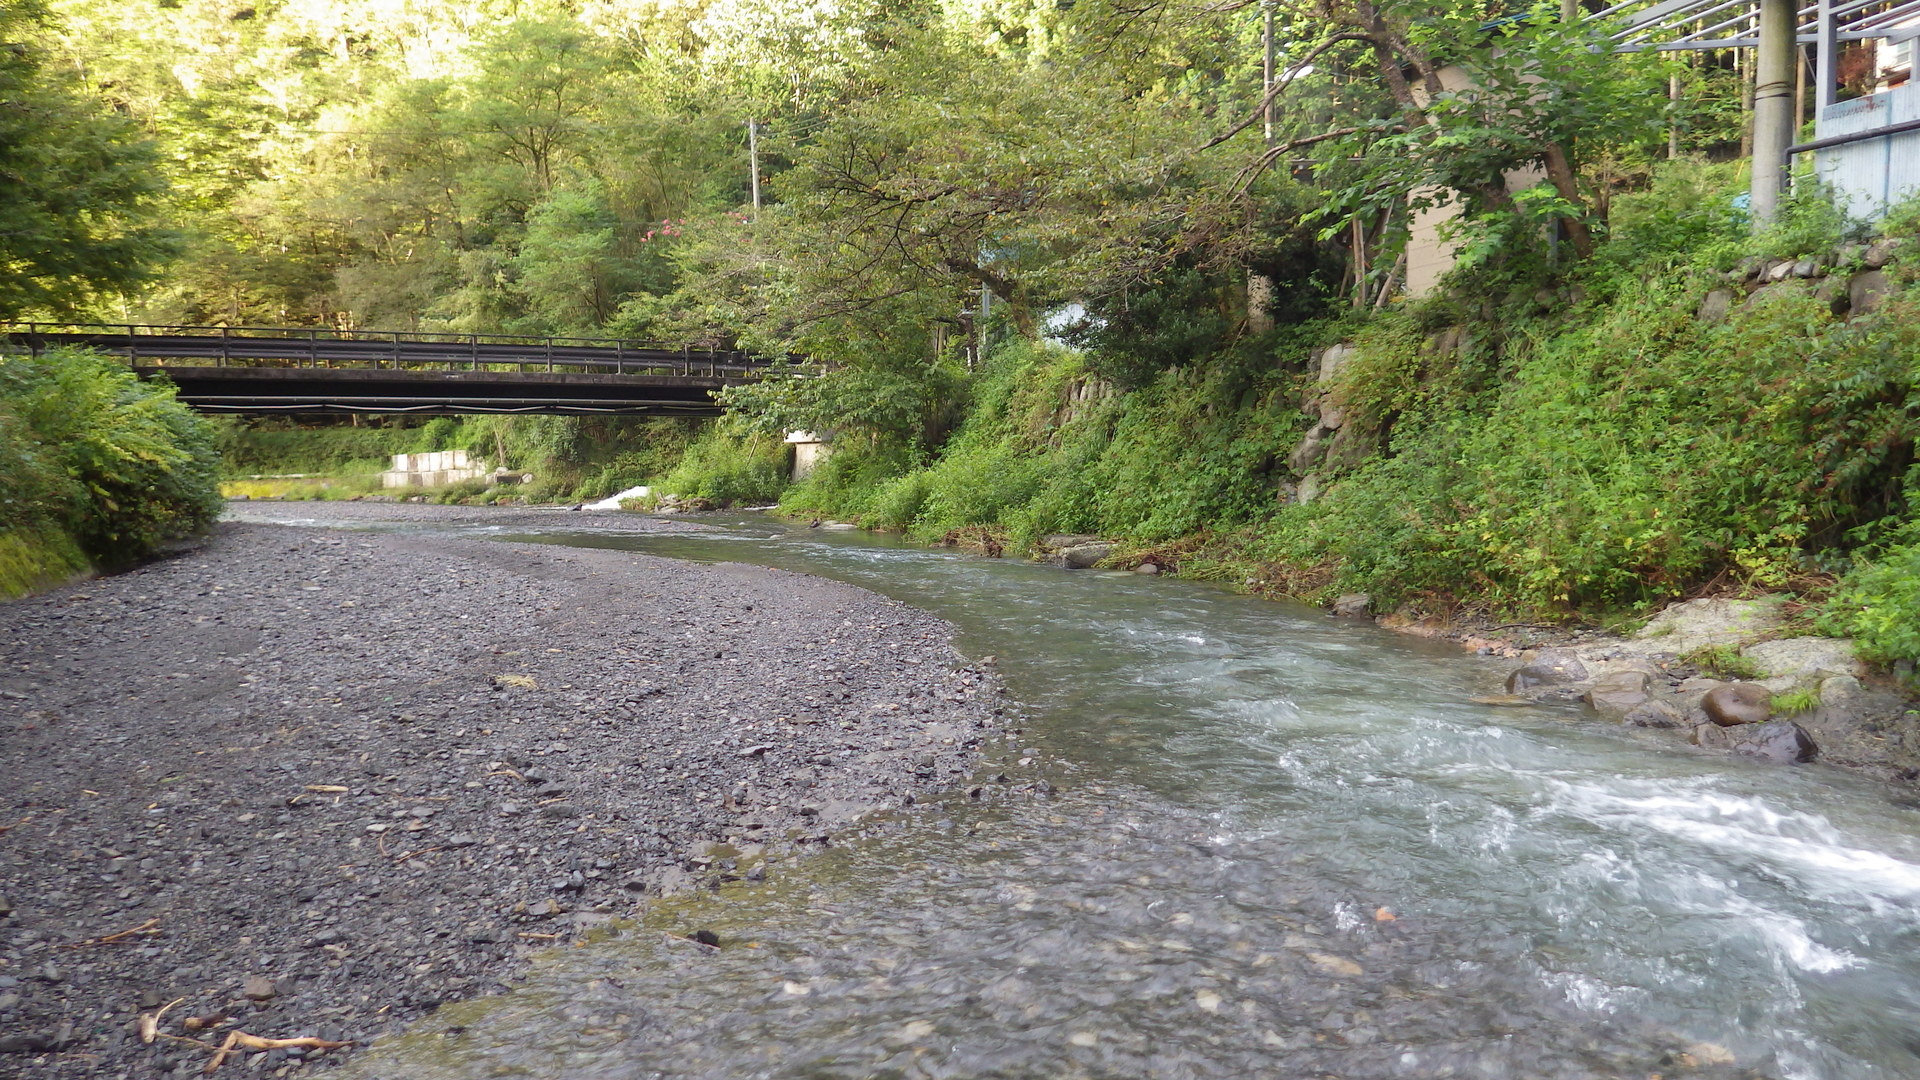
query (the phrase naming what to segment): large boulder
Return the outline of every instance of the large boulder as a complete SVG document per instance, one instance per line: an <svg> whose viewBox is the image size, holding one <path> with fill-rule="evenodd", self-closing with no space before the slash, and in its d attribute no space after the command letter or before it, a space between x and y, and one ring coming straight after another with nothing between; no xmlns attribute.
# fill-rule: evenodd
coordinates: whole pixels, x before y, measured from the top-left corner
<svg viewBox="0 0 1920 1080"><path fill-rule="evenodd" d="M1762 677L1812 681L1840 675L1857 676L1865 673L1864 665L1856 658L1851 640L1817 637L1796 637L1758 643L1742 650L1742 655L1759 669Z"/></svg>
<svg viewBox="0 0 1920 1080"><path fill-rule="evenodd" d="M1790 721L1777 720L1741 729L1736 736L1737 740L1733 748L1736 753L1782 764L1795 764L1813 761L1818 755L1818 747L1811 735L1797 724Z"/></svg>
<svg viewBox="0 0 1920 1080"><path fill-rule="evenodd" d="M1711 690L1701 699L1701 707L1709 721L1722 727L1765 723L1772 718L1773 691L1758 683L1741 682L1722 685Z"/></svg>
<svg viewBox="0 0 1920 1080"><path fill-rule="evenodd" d="M1647 703L1652 695L1652 680L1646 672L1637 670L1621 670L1602 675L1594 680L1583 697L1600 716L1614 720L1622 720L1635 709Z"/></svg>
<svg viewBox="0 0 1920 1080"><path fill-rule="evenodd" d="M1093 567L1110 556L1112 552L1112 545L1104 542L1077 545L1063 549L1056 555L1057 565L1069 569L1084 569Z"/></svg>
<svg viewBox="0 0 1920 1080"><path fill-rule="evenodd" d="M1588 671L1577 656L1566 650L1541 650L1524 666L1511 673L1506 680L1507 693L1518 694L1582 682L1588 678Z"/></svg>
<svg viewBox="0 0 1920 1080"><path fill-rule="evenodd" d="M1784 597L1765 597L1754 600L1704 598L1671 605L1655 616L1634 636L1637 641L1655 645L1665 652L1683 654L1704 648L1720 646L1736 647L1769 634L1784 622Z"/></svg>

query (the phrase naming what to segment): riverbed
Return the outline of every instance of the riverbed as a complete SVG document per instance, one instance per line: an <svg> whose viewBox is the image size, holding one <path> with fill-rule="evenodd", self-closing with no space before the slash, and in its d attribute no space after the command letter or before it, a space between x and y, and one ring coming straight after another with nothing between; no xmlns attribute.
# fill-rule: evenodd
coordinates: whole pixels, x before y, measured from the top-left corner
<svg viewBox="0 0 1920 1080"><path fill-rule="evenodd" d="M1913 917L1920 892L1920 814L1904 792L1826 767L1783 768L1680 748L1658 735L1596 722L1576 708L1484 706L1505 668L1301 607L1259 601L1191 582L975 558L744 516L700 536L624 537L564 520L534 531L503 525L500 537L770 565L838 578L922 607L960 626L964 653L996 657L1012 693L1034 709L1021 750L1057 794L1040 802L976 800L964 794L770 882L655 906L639 927L544 959L515 993L454 1006L360 1061L358 1076L778 1076L1907 1077L1920 1075L1920 966ZM693 920L716 929L719 948L688 950L672 933Z"/></svg>
<svg viewBox="0 0 1920 1080"><path fill-rule="evenodd" d="M646 901L635 918L536 957L509 992L457 1001L348 1062L361 1078L600 1077L1905 1077L1920 1075L1920 964L1913 917L1920 890L1920 814L1905 792L1824 766L1778 767L1681 748L1660 735L1600 723L1576 708L1486 706L1505 667L1306 608L1255 600L1196 583L975 558L754 516L700 518L701 531L639 536L617 518L559 512L450 515L362 505L348 512L360 525L403 533L772 566L847 581L933 613L959 626L958 648L1031 709L973 775L934 798L843 830L825 851L767 874ZM248 517L290 521L327 514L291 504L246 507Z"/></svg>

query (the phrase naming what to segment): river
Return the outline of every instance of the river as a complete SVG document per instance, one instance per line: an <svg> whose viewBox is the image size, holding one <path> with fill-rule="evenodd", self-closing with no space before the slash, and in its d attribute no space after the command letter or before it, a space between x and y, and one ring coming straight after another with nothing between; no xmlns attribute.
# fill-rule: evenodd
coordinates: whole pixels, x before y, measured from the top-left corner
<svg viewBox="0 0 1920 1080"><path fill-rule="evenodd" d="M848 581L927 609L959 625L968 655L992 655L1033 717L984 776L987 799L957 793L756 883L655 903L639 925L542 958L514 993L455 1004L349 1064L361 1078L926 1077L1776 1077L1794 1080L1920 1077L1920 809L1897 790L1822 766L1783 768L1687 749L1668 736L1603 724L1572 709L1478 705L1505 670L1446 647L1193 582L975 558L740 514L703 536L600 533L574 514L548 532L502 538L638 550L685 559L768 564ZM990 797L1039 779L1055 788L1049 797ZM697 927L720 935L718 950L684 940Z"/></svg>

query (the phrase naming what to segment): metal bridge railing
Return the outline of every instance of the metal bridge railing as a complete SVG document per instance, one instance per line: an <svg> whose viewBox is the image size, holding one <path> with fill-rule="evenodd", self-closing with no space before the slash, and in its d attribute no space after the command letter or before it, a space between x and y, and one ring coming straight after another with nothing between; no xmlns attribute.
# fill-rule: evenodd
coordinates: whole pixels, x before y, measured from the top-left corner
<svg viewBox="0 0 1920 1080"><path fill-rule="evenodd" d="M766 361L737 350L702 350L625 339L493 334L457 334L427 331L360 331L319 328L38 322L0 322L0 335L21 341L34 351L57 345L82 345L123 353L136 365L145 360L159 366L180 359L214 360L216 366L258 366L490 371L503 370L616 374L669 374L715 378L742 377L766 365Z"/></svg>

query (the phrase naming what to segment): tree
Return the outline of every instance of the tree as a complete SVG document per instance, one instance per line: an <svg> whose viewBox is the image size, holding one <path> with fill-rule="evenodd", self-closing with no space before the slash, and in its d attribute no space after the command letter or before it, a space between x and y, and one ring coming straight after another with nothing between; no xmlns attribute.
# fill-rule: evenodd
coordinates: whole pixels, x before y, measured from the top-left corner
<svg viewBox="0 0 1920 1080"><path fill-rule="evenodd" d="M18 0L0 10L0 319L32 315L71 316L106 296L125 293L150 279L156 266L173 250L171 235L150 220L163 187L154 152L129 122L106 111L67 74L49 65L43 41L51 19L41 0Z"/></svg>

